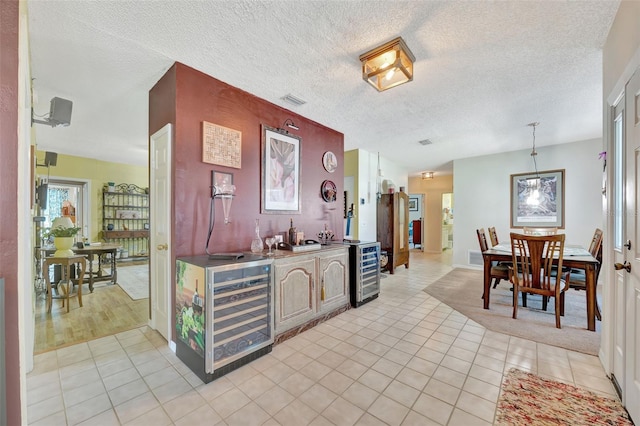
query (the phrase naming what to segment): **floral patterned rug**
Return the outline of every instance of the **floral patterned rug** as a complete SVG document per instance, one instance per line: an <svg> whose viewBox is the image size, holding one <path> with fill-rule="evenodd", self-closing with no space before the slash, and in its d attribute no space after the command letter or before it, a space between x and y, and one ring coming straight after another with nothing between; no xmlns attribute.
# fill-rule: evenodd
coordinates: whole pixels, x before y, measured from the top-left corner
<svg viewBox="0 0 640 426"><path fill-rule="evenodd" d="M542 378L536 375L515 369L511 369L503 382L498 404L495 425L527 425L609 425L614 426L633 425L621 403L617 400L601 396L595 393L566 384Z"/></svg>

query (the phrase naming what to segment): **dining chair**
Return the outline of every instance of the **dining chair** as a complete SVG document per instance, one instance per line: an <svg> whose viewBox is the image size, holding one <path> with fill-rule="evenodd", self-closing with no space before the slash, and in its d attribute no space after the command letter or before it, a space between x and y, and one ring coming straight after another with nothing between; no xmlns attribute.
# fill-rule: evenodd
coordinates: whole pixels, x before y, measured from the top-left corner
<svg viewBox="0 0 640 426"><path fill-rule="evenodd" d="M491 246L494 247L499 244L499 241L495 227L490 227L488 228L489 238L491 242ZM500 265L508 266L512 266L512 262L506 262L502 261L497 263ZM493 288L496 288L497 284L498 284L499 280L496 280L494 283Z"/></svg>
<svg viewBox="0 0 640 426"><path fill-rule="evenodd" d="M599 263L596 267L596 287L601 267L603 247L602 249L603 235L603 230L596 228L588 250L593 257L597 259ZM570 268L569 287L578 290L586 290L586 272L584 269L574 268ZM596 318L601 321L601 313L596 297Z"/></svg>
<svg viewBox="0 0 640 426"><path fill-rule="evenodd" d="M494 288L499 284L500 280L509 280L509 269L508 265L505 265L498 262L494 262L491 266L490 275L492 280L494 280ZM483 227L476 230L481 252L483 252L489 249L485 232ZM484 300L484 292L482 297Z"/></svg>
<svg viewBox="0 0 640 426"><path fill-rule="evenodd" d="M510 280L513 285L513 319L517 318L519 293L522 293L522 301L523 307L527 307L526 298L527 294L537 294L542 295L543 309L546 310L548 298L553 297L555 301L556 328L561 328L560 317L564 315L565 293L568 287L569 273L563 274L553 273L562 269L563 254L565 238L564 234L540 236L510 233L512 251L513 265L510 269Z"/></svg>
<svg viewBox="0 0 640 426"><path fill-rule="evenodd" d="M492 247L498 245L499 243L498 237L496 232L495 227L489 227L488 230L489 236L491 243Z"/></svg>
<svg viewBox="0 0 640 426"><path fill-rule="evenodd" d="M556 227L534 228L532 227L524 227L522 232L526 235L544 236L551 235L556 235L558 232L558 228Z"/></svg>

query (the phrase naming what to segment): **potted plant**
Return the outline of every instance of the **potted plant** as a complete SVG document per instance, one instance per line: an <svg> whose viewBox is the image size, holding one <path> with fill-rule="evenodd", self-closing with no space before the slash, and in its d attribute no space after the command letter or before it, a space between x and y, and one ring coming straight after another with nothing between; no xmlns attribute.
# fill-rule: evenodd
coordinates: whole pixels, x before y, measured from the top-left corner
<svg viewBox="0 0 640 426"><path fill-rule="evenodd" d="M57 250L54 254L55 257L68 257L74 254L71 249L73 246L74 240L80 229L79 227L75 227L70 218L66 217L61 217L54 220L51 228L47 229L45 232L45 238L54 237L54 244Z"/></svg>

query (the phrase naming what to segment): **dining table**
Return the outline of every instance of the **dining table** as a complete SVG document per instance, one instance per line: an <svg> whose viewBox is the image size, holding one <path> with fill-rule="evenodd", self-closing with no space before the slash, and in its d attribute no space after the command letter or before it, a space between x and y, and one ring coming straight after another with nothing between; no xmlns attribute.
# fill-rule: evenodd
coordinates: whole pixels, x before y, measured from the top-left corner
<svg viewBox="0 0 640 426"><path fill-rule="evenodd" d="M77 255L82 255L87 258L88 270L84 279L84 283L88 283L90 292L93 292L95 282L102 281L109 281L113 284L117 284L117 266L116 259L118 250L122 248L121 245L101 243L99 244L87 244L82 247L73 246L72 251ZM43 250L45 257L53 254L57 250L53 247L44 247ZM109 274L102 269L102 264L107 262L109 263ZM98 259L98 270L93 272L93 264L94 258ZM110 256L106 256L108 253Z"/></svg>
<svg viewBox="0 0 640 426"><path fill-rule="evenodd" d="M578 245L565 245L563 255L562 266L565 267L585 270L587 321L587 329L590 331L596 331L596 272L599 265L599 261L589 253L589 251ZM510 243L501 243L483 252L484 276L484 309L490 309L490 303L491 271L491 265L495 262L513 262L512 251Z"/></svg>

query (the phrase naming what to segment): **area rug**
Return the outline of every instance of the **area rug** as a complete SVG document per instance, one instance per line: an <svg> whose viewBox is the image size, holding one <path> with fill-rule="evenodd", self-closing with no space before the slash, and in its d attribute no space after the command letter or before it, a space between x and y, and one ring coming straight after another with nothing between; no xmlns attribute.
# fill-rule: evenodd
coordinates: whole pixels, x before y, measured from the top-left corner
<svg viewBox="0 0 640 426"><path fill-rule="evenodd" d="M496 289L491 289L490 309L484 310L482 296L483 289L483 271L457 268L424 289L424 291L476 322L490 330L547 344L597 356L600 345L600 322L596 320L596 332L587 331L586 304L586 295L584 291L568 290L565 296L565 316L561 318L562 329L555 328L554 302L549 303L547 312L541 309L541 297L529 295L528 300L528 308L518 308L518 319L512 319L512 296L510 282L501 281Z"/></svg>
<svg viewBox="0 0 640 426"><path fill-rule="evenodd" d="M144 299L149 297L149 264L144 264L142 265L118 266L117 271L117 284L134 300Z"/></svg>
<svg viewBox="0 0 640 426"><path fill-rule="evenodd" d="M502 388L497 406L495 425L576 425L580 426L603 425L618 426L633 425L620 402L571 385L545 379L533 374L516 369L511 369L503 381Z"/></svg>

